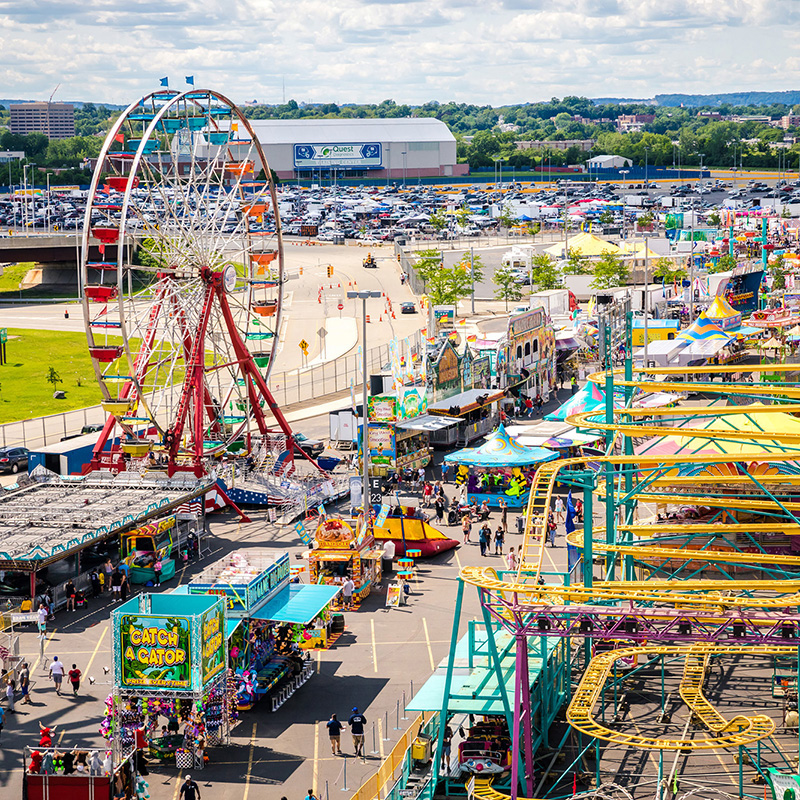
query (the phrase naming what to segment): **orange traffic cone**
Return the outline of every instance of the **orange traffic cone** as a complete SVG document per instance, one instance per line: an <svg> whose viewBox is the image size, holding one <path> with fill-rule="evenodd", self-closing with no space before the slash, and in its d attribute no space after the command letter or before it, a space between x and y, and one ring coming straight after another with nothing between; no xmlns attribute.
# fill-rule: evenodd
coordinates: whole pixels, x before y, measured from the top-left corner
<svg viewBox="0 0 800 800"><path fill-rule="evenodd" d="M391 314L391 318L393 319L396 319L395 313L392 310Z"/></svg>
<svg viewBox="0 0 800 800"><path fill-rule="evenodd" d="M341 283L338 283L338 284L337 288L341 288Z"/></svg>
<svg viewBox="0 0 800 800"><path fill-rule="evenodd" d="M366 322L369 323L371 322L370 317L370 315L366 315Z"/></svg>
<svg viewBox="0 0 800 800"><path fill-rule="evenodd" d="M382 314L379 319L379 322L382 322Z"/></svg>

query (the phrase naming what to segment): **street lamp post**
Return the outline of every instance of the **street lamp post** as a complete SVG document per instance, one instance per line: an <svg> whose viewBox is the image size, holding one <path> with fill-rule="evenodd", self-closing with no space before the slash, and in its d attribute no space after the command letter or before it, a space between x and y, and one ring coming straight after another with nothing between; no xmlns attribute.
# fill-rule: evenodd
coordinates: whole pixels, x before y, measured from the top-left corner
<svg viewBox="0 0 800 800"><path fill-rule="evenodd" d="M699 152L700 162L700 171L699 180L701 187L703 183L703 178L702 174L703 170L703 165L704 155L706 154L700 153Z"/></svg>
<svg viewBox="0 0 800 800"><path fill-rule="evenodd" d="M47 186L46 224L48 235L50 232L50 205L51 201L50 186L50 178L53 173L49 171L46 176Z"/></svg>
<svg viewBox="0 0 800 800"><path fill-rule="evenodd" d="M27 233L27 225L29 212L28 199L28 180L27 175L28 169L31 165L26 163L23 167L23 227Z"/></svg>
<svg viewBox="0 0 800 800"><path fill-rule="evenodd" d="M625 239L625 203L623 195L622 210L622 239ZM620 170L620 173L623 177L623 182L627 181L626 180L626 176L631 172L628 170Z"/></svg>
<svg viewBox="0 0 800 800"><path fill-rule="evenodd" d="M382 296L380 291L361 290L363 291L347 291L348 299L362 299L362 421L362 504L364 515L364 524L371 525L370 507L369 482L368 416L368 378L367 355L367 300L371 298L378 298Z"/></svg>
<svg viewBox="0 0 800 800"><path fill-rule="evenodd" d="M645 156L645 189L649 191L648 168L648 157L649 147L645 146L644 148Z"/></svg>

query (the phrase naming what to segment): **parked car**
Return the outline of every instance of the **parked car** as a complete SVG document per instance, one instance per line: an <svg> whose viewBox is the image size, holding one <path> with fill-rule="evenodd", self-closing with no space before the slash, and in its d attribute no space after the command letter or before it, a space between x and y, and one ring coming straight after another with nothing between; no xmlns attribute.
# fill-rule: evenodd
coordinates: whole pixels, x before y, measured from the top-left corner
<svg viewBox="0 0 800 800"><path fill-rule="evenodd" d="M322 441L308 438L303 433L295 433L294 438L295 442L300 449L312 458L316 459L324 451L325 447L324 443Z"/></svg>
<svg viewBox="0 0 800 800"><path fill-rule="evenodd" d="M13 447L0 450L0 472L6 472L17 473L22 469L27 469L29 449L22 447Z"/></svg>

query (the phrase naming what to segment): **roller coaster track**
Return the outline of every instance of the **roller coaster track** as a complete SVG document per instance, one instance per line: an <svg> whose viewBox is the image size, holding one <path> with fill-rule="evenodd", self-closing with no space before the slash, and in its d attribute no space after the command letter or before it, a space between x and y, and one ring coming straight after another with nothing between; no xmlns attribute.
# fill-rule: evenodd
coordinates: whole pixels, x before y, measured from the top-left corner
<svg viewBox="0 0 800 800"><path fill-rule="evenodd" d="M601 538L606 528L594 528L593 533L601 537L592 541L593 552L598 553L616 552L621 555L629 555L644 561L650 559L667 560L672 559L715 562L750 565L775 565L800 566L800 554L792 555L752 552L741 552L712 545L699 549L690 550L685 547L663 545L625 544L608 544ZM710 526L658 526L659 530L663 527L665 532L685 533L694 535L706 532L716 534L735 534L738 525L727 524ZM568 543L581 548L584 543L583 531L576 530L566 536ZM796 535L800 535L800 526L778 525L769 525L770 532L785 533L787 528L793 528ZM749 525L742 525L748 532L752 532L755 526ZM618 530L630 529L635 526L620 526ZM713 530L697 530L703 527ZM656 526L641 526L653 529ZM635 532L639 535L638 526Z"/></svg>
<svg viewBox="0 0 800 800"><path fill-rule="evenodd" d="M775 728L774 722L765 715L744 716L738 715L728 722L708 701L701 690L709 656L714 655L797 655L797 648L784 646L759 647L747 646L721 646L704 643L687 647L665 646L640 646L605 652L592 659L567 711L567 720L575 728L584 733L610 742L647 749L682 750L708 750L748 745L772 735ZM631 659L637 656L652 656L656 655L673 657L683 655L687 658L679 692L687 705L707 728L711 736L695 739L651 737L615 730L594 719L593 712L615 663L620 658Z"/></svg>
<svg viewBox="0 0 800 800"><path fill-rule="evenodd" d="M734 453L614 456L568 459L540 466L531 485L519 565L516 572L501 576L492 568L464 567L460 579L481 589L484 604L504 624L515 625L527 635L590 637L644 642L596 655L588 665L566 715L570 724L583 733L606 741L646 749L697 751L748 745L772 735L775 724L763 714L725 719L703 694L703 683L710 658L715 655L797 655L797 644L776 644L780 640L800 638L800 580L667 580L595 582L592 587L540 585L553 491L567 469L585 469L587 464L665 471L684 465L800 461L800 433L794 431L732 430L702 427L674 427L669 420L691 416L722 419L737 414L800 412L799 402L779 405L754 404L722 408L617 409L610 424L597 411L579 414L567 419L575 426L635 437L664 436L774 444L776 451L752 448ZM691 739L644 735L612 729L595 719L593 712L616 661L640 656L685 657L679 695L706 729L707 735ZM674 559L758 566L800 566L800 555L783 555L725 550L706 541L701 549L652 542L654 535L725 535L771 533L800 536L800 523L619 524L617 531L652 539L646 543L595 541L606 536L603 528L593 528L593 551L634 557L644 562ZM793 496L800 477L792 475L756 475L782 498L742 496L741 485L758 486L746 475L665 476L658 475L632 497L639 501L732 508L776 515L800 511L800 500ZM741 385L699 382L681 386L696 392L800 400L800 384ZM750 365L746 367L650 369L638 374L659 375L766 372L800 372L800 365ZM654 391L675 391L677 384L667 381L622 380L617 370L614 385ZM504 800L505 795L476 780L476 794L484 800ZM582 547L583 533L576 529L566 541ZM713 485L732 489L732 494L711 496ZM603 386L606 373L591 374L590 380ZM653 644L652 639L660 637L672 644ZM606 488L601 479L594 490Z"/></svg>

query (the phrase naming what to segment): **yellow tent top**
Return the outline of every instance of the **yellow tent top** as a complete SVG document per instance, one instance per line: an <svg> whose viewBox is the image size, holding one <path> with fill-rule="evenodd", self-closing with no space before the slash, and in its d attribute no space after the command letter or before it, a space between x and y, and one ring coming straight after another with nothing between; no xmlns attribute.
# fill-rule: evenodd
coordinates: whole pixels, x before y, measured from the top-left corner
<svg viewBox="0 0 800 800"><path fill-rule="evenodd" d="M706 310L706 316L712 319L723 319L740 315L728 302L723 296L716 296L714 300Z"/></svg>
<svg viewBox="0 0 800 800"><path fill-rule="evenodd" d="M618 255L622 252L618 246L595 235L586 232L582 232L574 236L569 237L568 242L569 249L574 250L579 250L583 256L592 257L599 257L604 251ZM563 253L563 243L560 242L545 250L545 252L556 257L561 257Z"/></svg>
<svg viewBox="0 0 800 800"><path fill-rule="evenodd" d="M644 259L646 257L654 261L658 260L660 256L651 249L646 246L645 242L629 241L624 241L621 246L621 252L624 254L633 255L637 258Z"/></svg>

